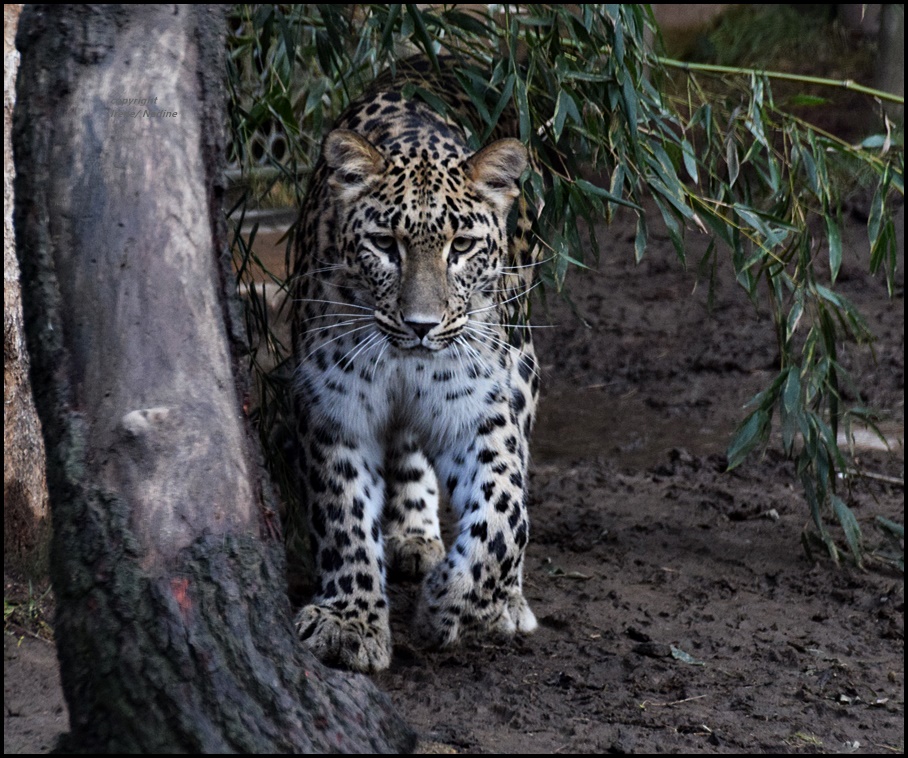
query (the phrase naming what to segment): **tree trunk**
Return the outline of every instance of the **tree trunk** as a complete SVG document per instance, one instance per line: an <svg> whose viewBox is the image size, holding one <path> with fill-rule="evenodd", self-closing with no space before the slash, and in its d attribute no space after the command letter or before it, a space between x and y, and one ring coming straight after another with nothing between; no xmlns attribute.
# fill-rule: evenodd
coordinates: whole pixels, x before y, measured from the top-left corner
<svg viewBox="0 0 908 758"><path fill-rule="evenodd" d="M28 356L25 348L18 263L16 259L13 229L13 193L14 173L11 138L12 116L15 97L15 81L19 57L14 45L14 36L22 6L6 4L4 8L4 393L4 563L34 577L47 576L47 550L49 542L49 520L45 474L44 445L28 379Z"/></svg>
<svg viewBox="0 0 908 758"><path fill-rule="evenodd" d="M245 381L238 380L239 327L224 293L230 279L223 217L224 13L210 6L25 6L16 39L21 54L14 131L17 170L15 222L33 386L47 446L47 473L54 533L50 566L57 600L56 640L72 729L64 748L88 752L385 752L411 749L412 734L369 680L324 668L302 649L295 638L286 594L284 560L272 498L243 409Z"/></svg>

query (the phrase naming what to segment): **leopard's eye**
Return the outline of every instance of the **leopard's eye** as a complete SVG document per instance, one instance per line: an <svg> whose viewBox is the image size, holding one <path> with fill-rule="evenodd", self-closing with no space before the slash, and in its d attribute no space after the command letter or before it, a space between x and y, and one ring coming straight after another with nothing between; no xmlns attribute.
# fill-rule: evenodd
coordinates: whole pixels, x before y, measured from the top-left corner
<svg viewBox="0 0 908 758"><path fill-rule="evenodd" d="M401 260L401 252L398 244L398 240L392 235L380 234L374 234L367 237L369 243L373 250L385 258L392 264L399 265Z"/></svg>
<svg viewBox="0 0 908 758"><path fill-rule="evenodd" d="M369 237L370 243L378 250L384 253L388 254L397 252L397 241L395 237L388 235L373 235Z"/></svg>
<svg viewBox="0 0 908 758"><path fill-rule="evenodd" d="M455 237L451 244L451 252L457 256L461 256L467 254L473 250L476 245L478 240L474 238L464 237Z"/></svg>

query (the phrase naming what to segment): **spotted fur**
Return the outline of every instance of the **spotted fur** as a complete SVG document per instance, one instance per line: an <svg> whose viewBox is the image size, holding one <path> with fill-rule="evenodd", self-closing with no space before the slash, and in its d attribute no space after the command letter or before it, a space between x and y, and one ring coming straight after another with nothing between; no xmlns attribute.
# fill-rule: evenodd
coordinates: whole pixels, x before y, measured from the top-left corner
<svg viewBox="0 0 908 758"><path fill-rule="evenodd" d="M295 265L295 343L301 443L301 466L318 578L315 596L295 619L301 639L323 660L365 672L387 668L391 655L386 572L424 578L414 621L427 644L445 647L470 634L531 632L538 624L522 592L523 558L529 535L527 508L528 441L538 392L537 365L528 330L520 323L530 261L526 207L518 183L528 163L527 149L516 139L501 138L475 152L461 128L416 97L404 97L402 79L387 77L344 113L327 137L300 218ZM459 519L457 539L446 553L439 530L438 505L443 491ZM425 85L456 109L471 108L444 75Z"/></svg>

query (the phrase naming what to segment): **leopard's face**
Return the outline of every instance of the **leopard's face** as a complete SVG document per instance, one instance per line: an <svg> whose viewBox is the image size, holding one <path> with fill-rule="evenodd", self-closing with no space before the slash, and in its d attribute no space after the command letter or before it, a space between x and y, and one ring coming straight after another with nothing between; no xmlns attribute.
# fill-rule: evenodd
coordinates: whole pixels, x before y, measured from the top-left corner
<svg viewBox="0 0 908 758"><path fill-rule="evenodd" d="M336 251L336 263L349 294L362 306L371 307L376 327L398 349L441 351L456 342L481 310L494 308L508 249L507 218L518 189L516 182L526 165L526 150L517 140L499 140L473 155L456 150L415 151L386 155L353 131L337 130L327 137L324 154L331 173L328 183L335 209L333 245Z"/></svg>

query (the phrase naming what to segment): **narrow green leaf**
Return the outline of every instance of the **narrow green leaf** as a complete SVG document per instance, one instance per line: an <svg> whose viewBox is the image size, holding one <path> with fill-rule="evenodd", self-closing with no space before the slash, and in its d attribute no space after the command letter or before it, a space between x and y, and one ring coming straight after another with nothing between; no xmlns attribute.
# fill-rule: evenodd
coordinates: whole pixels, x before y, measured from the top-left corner
<svg viewBox="0 0 908 758"><path fill-rule="evenodd" d="M584 179L577 179L573 184L578 189L585 193L597 196L605 199L611 202L640 211L644 210L640 206L628 200L626 200Z"/></svg>
<svg viewBox="0 0 908 758"><path fill-rule="evenodd" d="M526 83L522 78L515 77L516 95L517 99L519 122L520 138L526 144L530 139L532 130L531 125L532 124Z"/></svg>
<svg viewBox="0 0 908 758"><path fill-rule="evenodd" d="M765 239L765 247L770 250L783 244L791 232L797 229L787 224L781 219L766 217L752 209L737 202L734 206L735 211L756 231Z"/></svg>
<svg viewBox="0 0 908 758"><path fill-rule="evenodd" d="M790 457L793 456L794 450L795 433L799 427L799 419L801 415L796 413L792 414L782 410L781 415L781 427L783 450L786 456Z"/></svg>
<svg viewBox="0 0 908 758"><path fill-rule="evenodd" d="M621 197L623 193L625 173L625 167L623 161L618 161L612 175L610 185L610 193L614 196ZM611 201L607 205L607 221L610 223L615 210Z"/></svg>
<svg viewBox="0 0 908 758"><path fill-rule="evenodd" d="M799 289L796 292L793 304L789 312L786 324L786 334L788 342L794 336L804 312L803 290Z"/></svg>
<svg viewBox="0 0 908 758"><path fill-rule="evenodd" d="M821 192L819 182L816 162L810 150L804 146L798 143L798 153L803 165L808 182L808 184L815 195L820 196Z"/></svg>
<svg viewBox="0 0 908 758"><path fill-rule="evenodd" d="M788 375L784 371L777 375L770 386L757 394L745 404L744 408L759 408L765 411L769 411L776 403L782 384Z"/></svg>
<svg viewBox="0 0 908 758"><path fill-rule="evenodd" d="M518 60L518 44L519 40L518 31L518 19L516 15L512 15L510 18L510 24L507 30L506 37L510 55L511 65L514 66Z"/></svg>
<svg viewBox="0 0 908 758"><path fill-rule="evenodd" d="M523 15L515 17L521 26L528 27L550 27L553 21L549 18L537 16L524 16ZM532 9L534 5L526 6Z"/></svg>
<svg viewBox="0 0 908 758"><path fill-rule="evenodd" d="M890 298L893 294L894 276L897 265L897 257L898 247L894 224L891 218L882 225L882 229L871 247L870 271L875 275L884 264Z"/></svg>
<svg viewBox="0 0 908 758"><path fill-rule="evenodd" d="M726 145L726 162L728 167L729 179L729 185L733 187L737 180L740 170L740 165L737 147L733 139L728 139Z"/></svg>
<svg viewBox="0 0 908 758"><path fill-rule="evenodd" d="M862 565L862 557L863 553L862 544L863 540L861 531L857 520L852 511L841 498L833 494L830 498L834 513L842 527L852 556L858 565Z"/></svg>
<svg viewBox="0 0 908 758"><path fill-rule="evenodd" d="M664 219L670 239L683 266L686 265L685 254L683 240L683 229L678 220L659 198L658 194L652 196ZM651 180L651 184L656 188L657 180ZM663 194L667 199L671 200L669 195Z"/></svg>
<svg viewBox="0 0 908 758"><path fill-rule="evenodd" d="M684 189L675 175L674 181L670 188L666 183L658 179L652 178L649 180L650 188L656 191L663 197L684 217L692 221L695 215L693 210L684 202Z"/></svg>
<svg viewBox="0 0 908 758"><path fill-rule="evenodd" d="M876 516L876 522L900 539L904 539L904 525L903 525L881 516Z"/></svg>
<svg viewBox="0 0 908 758"><path fill-rule="evenodd" d="M415 35L420 42L432 65L437 72L440 68L435 49L435 41L430 34L424 22L423 14L417 4L405 4L407 12L413 23Z"/></svg>
<svg viewBox="0 0 908 758"><path fill-rule="evenodd" d="M564 81L582 81L594 83L602 83L610 81L610 77L604 74L600 74L578 71L565 71L562 77Z"/></svg>
<svg viewBox="0 0 908 758"><path fill-rule="evenodd" d="M631 75L628 73L625 77L622 89L623 100L632 144L636 146L637 142L638 110L637 93L634 87Z"/></svg>
<svg viewBox="0 0 908 758"><path fill-rule="evenodd" d="M866 138L861 142L861 147L865 149L877 149L883 147L887 140L887 136L884 134L879 134L877 135L873 135Z"/></svg>
<svg viewBox="0 0 908 758"><path fill-rule="evenodd" d="M644 213L639 213L637 219L635 242L635 260L638 265L643 258L646 249L648 236Z"/></svg>
<svg viewBox="0 0 908 758"><path fill-rule="evenodd" d="M658 172L661 178L668 184L678 183L680 187L680 180L677 175L677 163L671 158L663 145L656 143L652 145L652 150L656 163L651 160L649 162Z"/></svg>
<svg viewBox="0 0 908 758"><path fill-rule="evenodd" d="M479 90L478 83L470 76L469 72L457 71L456 77L464 91L467 95L478 112L483 122L487 127L491 128L492 123L491 116L486 106L485 99L485 94Z"/></svg>
<svg viewBox="0 0 908 758"><path fill-rule="evenodd" d="M718 265L717 245L715 239L711 239L703 255L697 265L697 284L703 278L708 277L707 306L707 310L710 314L714 312L715 306L715 299L717 283Z"/></svg>
<svg viewBox="0 0 908 758"><path fill-rule="evenodd" d="M849 408L844 415L844 419L847 425L846 439L848 440L849 444L853 442L853 419L858 419L862 425L878 439L886 450L891 450L891 446L890 441L877 425L877 415L870 410L860 406Z"/></svg>
<svg viewBox="0 0 908 758"><path fill-rule="evenodd" d="M786 455L792 456L795 433L800 425L799 421L802 415L800 405L801 400L800 381L797 367L791 366L785 373L786 377L782 390L782 400L780 409L783 446Z"/></svg>
<svg viewBox="0 0 908 758"><path fill-rule="evenodd" d="M575 101L566 90L560 90L556 104L553 127L555 135L556 141L559 140L567 117L570 116L573 122L579 124L581 121L581 117Z"/></svg>
<svg viewBox="0 0 908 758"><path fill-rule="evenodd" d="M782 392L783 406L787 412L793 413L800 407L801 393L801 386L798 368L793 366L788 369L788 375L785 381Z"/></svg>
<svg viewBox="0 0 908 758"><path fill-rule="evenodd" d="M833 283L836 281L842 262L842 245L841 232L838 224L831 214L827 214L826 218L827 232L829 243L829 255L831 279Z"/></svg>
<svg viewBox="0 0 908 758"><path fill-rule="evenodd" d="M291 102L286 95L281 95L273 99L270 110L276 117L277 122L284 125L289 131L296 127L296 119Z"/></svg>
<svg viewBox="0 0 908 758"><path fill-rule="evenodd" d="M437 112L442 115L447 115L450 109L446 102L432 92L416 85L413 92L422 99Z"/></svg>
<svg viewBox="0 0 908 758"><path fill-rule="evenodd" d="M898 261L898 246L894 221L890 217L885 226L885 236L887 245L886 268L886 275L889 298L893 297L894 287L894 279Z"/></svg>
<svg viewBox="0 0 908 758"><path fill-rule="evenodd" d="M793 106L805 106L807 107L825 105L829 102L826 98L811 95L799 94L789 98L788 103Z"/></svg>
<svg viewBox="0 0 908 758"><path fill-rule="evenodd" d="M875 247L879 236L883 215L883 198L884 194L881 186L877 186L872 199L870 213L868 219L868 235L871 248Z"/></svg>
<svg viewBox="0 0 908 758"><path fill-rule="evenodd" d="M740 427L728 449L727 454L729 471L740 465L749 453L765 438L769 424L769 416L766 411L759 409L750 415L744 424Z"/></svg>
<svg viewBox="0 0 908 758"><path fill-rule="evenodd" d="M832 204L832 191L829 178L826 160L826 154L824 144L820 139L819 141L814 131L809 131L808 138L811 150L811 154L815 162L817 178L817 194L823 200L824 204Z"/></svg>
<svg viewBox="0 0 908 758"><path fill-rule="evenodd" d="M781 173L779 169L778 163L773 155L770 152L767 156L767 162L769 170L769 185L773 193L777 193L780 191L781 181Z"/></svg>
<svg viewBox="0 0 908 758"><path fill-rule="evenodd" d="M496 126L504 110L511 102L514 87L515 75L511 72L505 80L501 95L491 115L487 132L483 138L483 142L487 141L491 133L492 129Z"/></svg>
<svg viewBox="0 0 908 758"><path fill-rule="evenodd" d="M408 13L402 17L400 27L399 36L403 39L408 39L413 35L414 29L414 24L412 15Z"/></svg>
<svg viewBox="0 0 908 758"><path fill-rule="evenodd" d="M718 237L730 248L734 247L732 227L720 216L713 212L709 207L701 205L697 213L698 217L707 224Z"/></svg>
<svg viewBox="0 0 908 758"><path fill-rule="evenodd" d="M758 107L754 107L746 122L746 126L753 136L758 144L767 149L770 148L766 138L763 123L763 116L762 109Z"/></svg>
<svg viewBox="0 0 908 758"><path fill-rule="evenodd" d="M681 143L683 159L686 171L695 184L699 183L698 171L696 158L693 147L689 141L685 138Z"/></svg>
<svg viewBox="0 0 908 758"><path fill-rule="evenodd" d="M817 284L814 288L817 293L820 297L838 308L846 308L850 305L846 300L836 293L821 285Z"/></svg>
<svg viewBox="0 0 908 758"><path fill-rule="evenodd" d="M443 19L450 25L458 28L468 33L473 34L479 37L492 37L494 33L490 26L483 22L476 15L452 9L448 9L443 12ZM399 8L401 6L390 6Z"/></svg>

